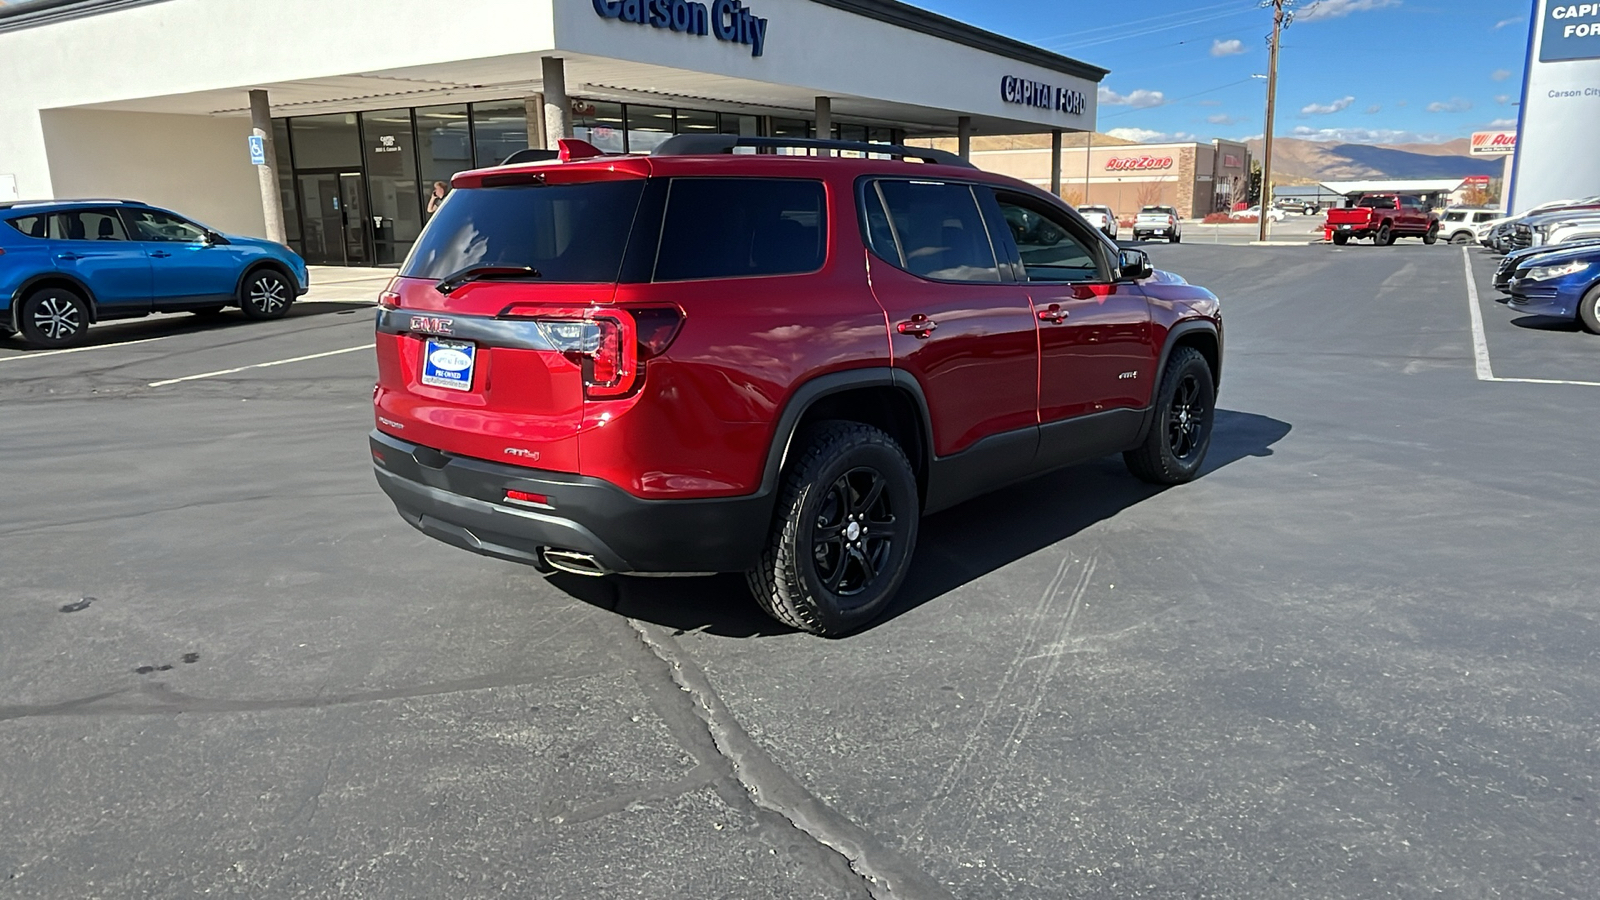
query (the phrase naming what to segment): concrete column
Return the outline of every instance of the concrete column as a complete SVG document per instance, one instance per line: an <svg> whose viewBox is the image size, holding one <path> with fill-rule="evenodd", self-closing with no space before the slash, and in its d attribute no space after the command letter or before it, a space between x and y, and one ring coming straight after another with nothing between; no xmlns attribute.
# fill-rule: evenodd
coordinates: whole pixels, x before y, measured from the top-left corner
<svg viewBox="0 0 1600 900"><path fill-rule="evenodd" d="M1059 128L1052 131L1051 170L1051 192L1058 197L1062 195L1062 168L1063 134Z"/></svg>
<svg viewBox="0 0 1600 900"><path fill-rule="evenodd" d="M832 139L831 101L829 97L820 96L815 98L815 121L816 138L823 140ZM831 151L825 150L818 150L817 156L832 156Z"/></svg>
<svg viewBox="0 0 1600 900"><path fill-rule="evenodd" d="M541 93L536 93L524 99L527 124L528 146L535 149L547 149L547 136L544 106L545 100L545 95Z"/></svg>
<svg viewBox="0 0 1600 900"><path fill-rule="evenodd" d="M959 116L958 121L958 155L964 160L970 160L971 148L972 126L970 116Z"/></svg>
<svg viewBox="0 0 1600 900"><path fill-rule="evenodd" d="M262 138L265 150L265 162L257 167L260 186L267 239L285 245L287 240L283 208L278 179L277 162L268 93L264 90L251 90L249 94L253 135Z"/></svg>
<svg viewBox="0 0 1600 900"><path fill-rule="evenodd" d="M541 59L546 143L547 148L555 148L558 140L573 137L570 112L570 101L567 93L563 58L546 57Z"/></svg>

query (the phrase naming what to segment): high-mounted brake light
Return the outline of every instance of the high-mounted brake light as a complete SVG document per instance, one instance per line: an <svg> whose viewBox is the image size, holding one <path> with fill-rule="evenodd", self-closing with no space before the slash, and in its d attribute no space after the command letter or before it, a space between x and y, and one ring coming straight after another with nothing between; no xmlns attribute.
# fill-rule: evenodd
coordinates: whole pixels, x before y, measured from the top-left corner
<svg viewBox="0 0 1600 900"><path fill-rule="evenodd" d="M559 153L559 159L564 162L600 157L604 155L603 151L588 142L578 139L560 139L558 143Z"/></svg>

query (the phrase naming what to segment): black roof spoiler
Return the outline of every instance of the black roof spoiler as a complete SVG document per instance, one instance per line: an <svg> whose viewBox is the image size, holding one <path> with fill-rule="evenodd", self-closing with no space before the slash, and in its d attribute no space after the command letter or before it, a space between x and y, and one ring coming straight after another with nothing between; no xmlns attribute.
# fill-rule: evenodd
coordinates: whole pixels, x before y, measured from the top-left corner
<svg viewBox="0 0 1600 900"><path fill-rule="evenodd" d="M901 145L824 139L757 137L717 134L684 134L671 137L651 151L651 156L695 156L728 154L738 147L762 149L794 149L844 151L884 155L896 158L919 160L924 163L970 168L977 168L968 161L951 152L928 148L914 148Z"/></svg>

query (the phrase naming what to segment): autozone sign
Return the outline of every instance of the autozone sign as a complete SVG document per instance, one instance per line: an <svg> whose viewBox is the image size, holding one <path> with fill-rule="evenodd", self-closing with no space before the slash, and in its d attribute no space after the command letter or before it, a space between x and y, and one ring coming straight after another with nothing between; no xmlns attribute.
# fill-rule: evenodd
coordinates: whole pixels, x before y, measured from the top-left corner
<svg viewBox="0 0 1600 900"><path fill-rule="evenodd" d="M1514 153L1517 145L1517 133L1513 131L1496 131L1492 132L1475 132L1472 137L1470 154L1474 156L1502 156Z"/></svg>
<svg viewBox="0 0 1600 900"><path fill-rule="evenodd" d="M1170 157L1159 157L1144 156L1140 157L1115 157L1108 160L1105 167L1107 171L1130 171L1161 170L1170 169L1174 164L1174 159Z"/></svg>

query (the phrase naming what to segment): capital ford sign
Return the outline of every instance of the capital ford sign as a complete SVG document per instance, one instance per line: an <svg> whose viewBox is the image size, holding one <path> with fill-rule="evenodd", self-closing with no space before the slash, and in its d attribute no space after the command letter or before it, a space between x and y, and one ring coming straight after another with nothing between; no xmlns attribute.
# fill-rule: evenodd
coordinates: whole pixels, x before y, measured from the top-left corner
<svg viewBox="0 0 1600 900"><path fill-rule="evenodd" d="M1081 116L1087 109L1087 99L1081 91L1055 87L1046 83L1005 75L1001 80L1001 97L1004 102Z"/></svg>
<svg viewBox="0 0 1600 900"><path fill-rule="evenodd" d="M1174 159L1170 157L1160 157L1143 156L1139 157L1115 157L1108 160L1105 167L1107 171L1130 171L1161 170L1170 169L1174 164Z"/></svg>
<svg viewBox="0 0 1600 900"><path fill-rule="evenodd" d="M1547 8L1540 54L1540 62L1580 60L1600 58L1600 2L1578 4L1556 3Z"/></svg>
<svg viewBox="0 0 1600 900"><path fill-rule="evenodd" d="M594 9L601 17L702 37L713 34L720 41L749 45L753 58L763 55L769 19L757 17L738 0L713 0L708 10L707 4L688 0L593 0Z"/></svg>

